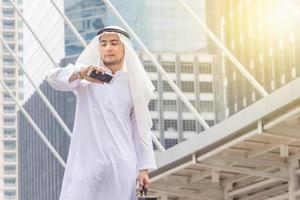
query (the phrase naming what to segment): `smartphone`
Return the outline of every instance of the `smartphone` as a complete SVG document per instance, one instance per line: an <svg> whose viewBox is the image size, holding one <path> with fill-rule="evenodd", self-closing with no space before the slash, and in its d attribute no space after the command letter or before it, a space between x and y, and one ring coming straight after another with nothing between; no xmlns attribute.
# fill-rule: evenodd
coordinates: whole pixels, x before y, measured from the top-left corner
<svg viewBox="0 0 300 200"><path fill-rule="evenodd" d="M114 76L111 74L104 72L106 73L100 73L102 72L96 73L96 70L94 70L90 73L89 77L91 77L106 83L111 83L113 79Z"/></svg>

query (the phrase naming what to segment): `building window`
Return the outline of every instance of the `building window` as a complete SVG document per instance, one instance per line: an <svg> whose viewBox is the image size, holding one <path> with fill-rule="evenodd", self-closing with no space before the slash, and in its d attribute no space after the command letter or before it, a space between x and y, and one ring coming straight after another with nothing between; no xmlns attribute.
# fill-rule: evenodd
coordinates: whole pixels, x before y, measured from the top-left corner
<svg viewBox="0 0 300 200"><path fill-rule="evenodd" d="M193 63L189 62L182 62L181 64L180 62L181 69L181 73L193 73Z"/></svg>
<svg viewBox="0 0 300 200"><path fill-rule="evenodd" d="M4 196L5 200L15 199L16 195L16 191L14 190L8 190L4 191Z"/></svg>
<svg viewBox="0 0 300 200"><path fill-rule="evenodd" d="M190 81L182 81L181 83L182 91L185 92L194 92L194 82Z"/></svg>
<svg viewBox="0 0 300 200"><path fill-rule="evenodd" d="M15 37L14 32L4 32L3 35L4 40L7 41L14 41L15 39Z"/></svg>
<svg viewBox="0 0 300 200"><path fill-rule="evenodd" d="M13 44L8 44L9 48L14 52L15 52L15 45ZM8 53L9 52L7 48L3 45L2 48L5 53ZM8 64L11 65L13 64ZM10 62L9 60L8 62Z"/></svg>
<svg viewBox="0 0 300 200"><path fill-rule="evenodd" d="M19 51L23 51L23 45L19 45L18 48Z"/></svg>
<svg viewBox="0 0 300 200"><path fill-rule="evenodd" d="M19 87L23 87L24 83L23 85L23 81L19 81Z"/></svg>
<svg viewBox="0 0 300 200"><path fill-rule="evenodd" d="M215 122L213 121L215 120L205 120L206 122L209 126L209 127L213 126ZM201 124L201 131L204 131L205 130L203 126Z"/></svg>
<svg viewBox="0 0 300 200"><path fill-rule="evenodd" d="M15 138L16 134L16 129L12 128L5 128L4 131L4 138Z"/></svg>
<svg viewBox="0 0 300 200"><path fill-rule="evenodd" d="M196 131L196 121L194 120L183 120L183 131Z"/></svg>
<svg viewBox="0 0 300 200"><path fill-rule="evenodd" d="M207 93L212 93L213 91L212 86L212 82L200 82L199 84L200 92Z"/></svg>
<svg viewBox="0 0 300 200"><path fill-rule="evenodd" d="M8 88L11 89L15 89L15 85L16 85L14 80L6 80L4 81Z"/></svg>
<svg viewBox="0 0 300 200"><path fill-rule="evenodd" d="M8 0L2 0L3 4L6 5L10 5L10 1Z"/></svg>
<svg viewBox="0 0 300 200"><path fill-rule="evenodd" d="M214 125L215 124L214 120L205 120L206 122L210 127Z"/></svg>
<svg viewBox="0 0 300 200"><path fill-rule="evenodd" d="M12 57L3 57L3 64L6 65L14 65L14 61Z"/></svg>
<svg viewBox="0 0 300 200"><path fill-rule="evenodd" d="M159 130L159 119L152 119L153 125L151 129L152 130Z"/></svg>
<svg viewBox="0 0 300 200"><path fill-rule="evenodd" d="M3 20L3 28L6 29L14 29L15 27L15 21L13 20Z"/></svg>
<svg viewBox="0 0 300 200"><path fill-rule="evenodd" d="M4 113L14 113L15 111L15 105L11 104L5 104L3 107Z"/></svg>
<svg viewBox="0 0 300 200"><path fill-rule="evenodd" d="M3 99L6 101L13 100L9 93L3 93ZM14 92L14 94L15 94L15 93Z"/></svg>
<svg viewBox="0 0 300 200"><path fill-rule="evenodd" d="M15 75L15 69L11 68L4 68L3 71L3 76L6 77L14 77Z"/></svg>
<svg viewBox="0 0 300 200"><path fill-rule="evenodd" d="M176 105L177 106L176 100L163 100L163 109L166 111L176 111L177 109Z"/></svg>
<svg viewBox="0 0 300 200"><path fill-rule="evenodd" d="M150 102L148 106L149 110L152 111L157 111L158 109L158 101L156 100L150 100Z"/></svg>
<svg viewBox="0 0 300 200"><path fill-rule="evenodd" d="M167 131L177 131L177 120L164 120L164 130Z"/></svg>
<svg viewBox="0 0 300 200"><path fill-rule="evenodd" d="M7 150L15 150L16 148L16 141L5 141L3 142L4 144L4 149Z"/></svg>
<svg viewBox="0 0 300 200"><path fill-rule="evenodd" d="M4 125L14 125L15 123L15 117L11 117L5 116L4 118L3 116Z"/></svg>
<svg viewBox="0 0 300 200"><path fill-rule="evenodd" d="M185 111L190 112L188 108L183 104L182 103L183 107L183 111ZM193 106L194 108L195 106L195 101L194 100L190 100L190 102Z"/></svg>
<svg viewBox="0 0 300 200"><path fill-rule="evenodd" d="M177 144L178 144L178 139L165 139L165 148L167 149Z"/></svg>
<svg viewBox="0 0 300 200"><path fill-rule="evenodd" d="M4 185L7 186L15 186L16 184L16 179L14 178L4 178Z"/></svg>
<svg viewBox="0 0 300 200"><path fill-rule="evenodd" d="M212 68L211 63L199 63L199 73L206 74L206 73L211 74L212 72Z"/></svg>
<svg viewBox="0 0 300 200"><path fill-rule="evenodd" d="M213 112L213 102L211 101L200 101L200 111L203 112L204 111L209 112Z"/></svg>
<svg viewBox="0 0 300 200"><path fill-rule="evenodd" d="M164 81L163 82L163 91L168 92L173 92L173 90L169 84L168 82Z"/></svg>
<svg viewBox="0 0 300 200"><path fill-rule="evenodd" d="M151 80L152 83L155 88L156 91L157 89L158 85L157 81L153 80Z"/></svg>
<svg viewBox="0 0 300 200"><path fill-rule="evenodd" d="M3 13L3 17L14 17L14 10L10 8L3 8L2 13Z"/></svg>
<svg viewBox="0 0 300 200"><path fill-rule="evenodd" d="M175 71L175 63L173 62L164 62L163 61L162 66L166 72L169 72L174 73Z"/></svg>
<svg viewBox="0 0 300 200"><path fill-rule="evenodd" d="M16 166L14 165L5 165L4 168L4 173L7 175L11 175L16 174Z"/></svg>
<svg viewBox="0 0 300 200"><path fill-rule="evenodd" d="M16 154L14 153L4 153L4 161L7 162L16 162Z"/></svg>
<svg viewBox="0 0 300 200"><path fill-rule="evenodd" d="M148 61L144 61L143 64L144 67L147 72L156 72L157 71L155 67L152 63Z"/></svg>

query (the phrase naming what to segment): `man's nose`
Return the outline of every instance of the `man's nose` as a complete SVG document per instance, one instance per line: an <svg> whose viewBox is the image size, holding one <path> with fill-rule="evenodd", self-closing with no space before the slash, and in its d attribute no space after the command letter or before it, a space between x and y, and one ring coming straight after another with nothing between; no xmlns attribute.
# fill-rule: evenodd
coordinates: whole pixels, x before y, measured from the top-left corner
<svg viewBox="0 0 300 200"><path fill-rule="evenodd" d="M111 51L112 49L112 45L111 44L107 44L106 46L106 50Z"/></svg>

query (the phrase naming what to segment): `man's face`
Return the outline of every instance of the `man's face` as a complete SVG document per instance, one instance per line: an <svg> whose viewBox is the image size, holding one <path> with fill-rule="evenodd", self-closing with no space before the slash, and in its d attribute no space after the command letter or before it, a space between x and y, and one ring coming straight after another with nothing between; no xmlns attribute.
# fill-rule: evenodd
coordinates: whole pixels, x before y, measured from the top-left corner
<svg viewBox="0 0 300 200"><path fill-rule="evenodd" d="M120 64L123 62L124 54L124 46L119 37L116 33L106 33L101 36L99 41L100 45L100 52L101 58L103 61L104 65L108 67Z"/></svg>

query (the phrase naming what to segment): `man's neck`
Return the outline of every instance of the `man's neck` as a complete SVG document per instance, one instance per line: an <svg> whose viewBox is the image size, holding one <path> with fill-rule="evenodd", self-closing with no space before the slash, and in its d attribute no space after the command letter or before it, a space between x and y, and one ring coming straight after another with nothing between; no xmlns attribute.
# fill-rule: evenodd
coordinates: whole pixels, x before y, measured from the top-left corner
<svg viewBox="0 0 300 200"><path fill-rule="evenodd" d="M112 74L116 74L115 73L123 68L123 65L117 65L108 67L112 72Z"/></svg>
<svg viewBox="0 0 300 200"><path fill-rule="evenodd" d="M116 74L114 73L122 69L123 67L123 62L121 62L115 65L107 66L105 67L109 68L112 72L112 74Z"/></svg>

